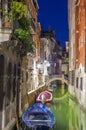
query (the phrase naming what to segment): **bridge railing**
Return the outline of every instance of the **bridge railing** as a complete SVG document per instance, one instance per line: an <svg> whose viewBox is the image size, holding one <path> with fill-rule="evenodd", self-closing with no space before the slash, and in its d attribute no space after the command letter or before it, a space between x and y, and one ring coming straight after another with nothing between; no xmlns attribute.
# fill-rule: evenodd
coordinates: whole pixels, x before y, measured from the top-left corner
<svg viewBox="0 0 86 130"><path fill-rule="evenodd" d="M49 77L49 79L56 78L62 78L64 80L68 81L68 77L63 75L64 74L60 75L56 74L58 75L53 75Z"/></svg>
<svg viewBox="0 0 86 130"><path fill-rule="evenodd" d="M62 78L62 75L53 75L48 78Z"/></svg>

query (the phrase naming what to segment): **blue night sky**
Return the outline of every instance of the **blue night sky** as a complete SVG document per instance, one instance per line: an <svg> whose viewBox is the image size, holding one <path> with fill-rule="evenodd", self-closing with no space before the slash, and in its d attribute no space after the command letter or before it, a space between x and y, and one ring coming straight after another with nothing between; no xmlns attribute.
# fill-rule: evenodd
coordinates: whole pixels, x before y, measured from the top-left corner
<svg viewBox="0 0 86 130"><path fill-rule="evenodd" d="M52 30L55 30L56 34L56 39L61 42L62 47L65 47L65 42L68 41L68 12L67 14L68 9L68 5L67 0L38 0L39 9L38 14L38 20L41 24L41 26L42 26L44 30L48 30L49 26Z"/></svg>

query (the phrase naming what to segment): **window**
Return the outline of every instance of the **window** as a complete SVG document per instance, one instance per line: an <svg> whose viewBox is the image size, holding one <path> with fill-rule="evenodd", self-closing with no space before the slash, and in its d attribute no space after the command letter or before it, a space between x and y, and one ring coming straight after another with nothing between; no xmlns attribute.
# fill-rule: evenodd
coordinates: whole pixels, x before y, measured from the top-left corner
<svg viewBox="0 0 86 130"><path fill-rule="evenodd" d="M45 61L46 59L46 51L45 53Z"/></svg>
<svg viewBox="0 0 86 130"><path fill-rule="evenodd" d="M35 0L33 0L34 7L37 9L37 4Z"/></svg>
<svg viewBox="0 0 86 130"><path fill-rule="evenodd" d="M28 72L26 72L26 83L28 80Z"/></svg>
<svg viewBox="0 0 86 130"><path fill-rule="evenodd" d="M81 76L80 81L80 89L83 90L83 78Z"/></svg>
<svg viewBox="0 0 86 130"><path fill-rule="evenodd" d="M77 76L76 81L76 88L78 88L78 86L79 78Z"/></svg>
<svg viewBox="0 0 86 130"><path fill-rule="evenodd" d="M75 5L79 4L79 1L81 0L75 0Z"/></svg>
<svg viewBox="0 0 86 130"><path fill-rule="evenodd" d="M72 71L72 85L74 85L74 81L75 75L74 71Z"/></svg>
<svg viewBox="0 0 86 130"><path fill-rule="evenodd" d="M21 64L19 63L18 66L17 75L20 79L21 69Z"/></svg>

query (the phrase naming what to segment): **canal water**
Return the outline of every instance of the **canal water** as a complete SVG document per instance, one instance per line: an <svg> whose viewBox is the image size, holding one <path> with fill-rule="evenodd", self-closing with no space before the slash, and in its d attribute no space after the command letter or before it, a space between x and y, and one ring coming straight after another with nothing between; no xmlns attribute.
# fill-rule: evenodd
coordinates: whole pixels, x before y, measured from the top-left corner
<svg viewBox="0 0 86 130"><path fill-rule="evenodd" d="M63 86L59 84L60 85L55 85L53 91L54 89L53 96L53 100L51 105L50 108L53 113L55 117L55 121L56 119L54 127L51 129L49 130L86 130L86 114L80 107L78 103L77 103L75 98L70 95L69 96L68 90L68 86L65 85ZM22 127L23 128L19 130L33 130L31 129L30 129Z"/></svg>
<svg viewBox="0 0 86 130"><path fill-rule="evenodd" d="M55 125L53 129L54 130L86 130L86 114L80 107L73 97L69 96L67 89L67 88L66 84L65 87L57 86L54 88L53 99L52 106L51 104L51 109L55 117L56 121Z"/></svg>

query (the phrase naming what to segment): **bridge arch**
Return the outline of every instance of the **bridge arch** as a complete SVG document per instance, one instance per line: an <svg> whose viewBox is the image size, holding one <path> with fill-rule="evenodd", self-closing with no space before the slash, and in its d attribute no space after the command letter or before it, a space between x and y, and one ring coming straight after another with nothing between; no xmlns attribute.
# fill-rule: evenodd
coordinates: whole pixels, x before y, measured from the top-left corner
<svg viewBox="0 0 86 130"><path fill-rule="evenodd" d="M68 80L64 78L64 76L60 77L53 77L45 82L45 85L48 86L50 82L57 80L62 81L62 84L66 83L64 84L68 85ZM65 94L60 97L54 98L54 101L59 101L65 99L68 95L69 97L68 92L65 93ZM63 86L65 85L62 85L62 93L64 93L64 87Z"/></svg>
<svg viewBox="0 0 86 130"><path fill-rule="evenodd" d="M49 83L53 81L58 80L62 81L63 85L64 83L68 85L68 80L65 79L61 77L56 77L58 78L54 77L56 78L52 78L48 80L45 82L45 83L47 87Z"/></svg>

